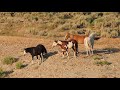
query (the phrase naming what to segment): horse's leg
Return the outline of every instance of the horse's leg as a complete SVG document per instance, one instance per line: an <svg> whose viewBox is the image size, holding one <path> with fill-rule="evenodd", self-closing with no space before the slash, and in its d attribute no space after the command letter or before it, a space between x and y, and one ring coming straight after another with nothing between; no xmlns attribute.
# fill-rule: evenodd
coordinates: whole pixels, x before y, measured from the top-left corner
<svg viewBox="0 0 120 90"><path fill-rule="evenodd" d="M32 59L31 64L35 63L33 62L34 58L34 55L32 55Z"/></svg>
<svg viewBox="0 0 120 90"><path fill-rule="evenodd" d="M44 59L43 58L43 53L40 54L41 59L41 63L39 62L40 65L42 63Z"/></svg>
<svg viewBox="0 0 120 90"><path fill-rule="evenodd" d="M89 55L91 55L91 49L89 47Z"/></svg>
<svg viewBox="0 0 120 90"><path fill-rule="evenodd" d="M72 48L74 52L74 56L76 59L77 53L77 49L73 47Z"/></svg>
<svg viewBox="0 0 120 90"><path fill-rule="evenodd" d="M93 47L92 45L91 52L92 50L92 56L93 54Z"/></svg>
<svg viewBox="0 0 120 90"><path fill-rule="evenodd" d="M39 54L40 58L39 59L40 61L38 62L39 66L42 62L42 56L43 55Z"/></svg>
<svg viewBox="0 0 120 90"><path fill-rule="evenodd" d="M37 58L38 60L38 55L36 56Z"/></svg>
<svg viewBox="0 0 120 90"><path fill-rule="evenodd" d="M78 46L78 45L75 46L77 54L79 53Z"/></svg>
<svg viewBox="0 0 120 90"><path fill-rule="evenodd" d="M93 49L91 47L91 53L93 56Z"/></svg>
<svg viewBox="0 0 120 90"><path fill-rule="evenodd" d="M43 63L44 60L43 53L41 53L41 54L42 59L41 57Z"/></svg>
<svg viewBox="0 0 120 90"><path fill-rule="evenodd" d="M91 46L90 49L90 55L93 55L93 46Z"/></svg>
<svg viewBox="0 0 120 90"><path fill-rule="evenodd" d="M64 50L62 53L62 57L64 58Z"/></svg>
<svg viewBox="0 0 120 90"><path fill-rule="evenodd" d="M85 56L88 56L88 53L89 51L86 47L86 53L87 55Z"/></svg>
<svg viewBox="0 0 120 90"><path fill-rule="evenodd" d="M78 45L75 47L76 57L79 52L78 49Z"/></svg>
<svg viewBox="0 0 120 90"><path fill-rule="evenodd" d="M69 60L69 54L68 50L66 51L67 55L67 56Z"/></svg>

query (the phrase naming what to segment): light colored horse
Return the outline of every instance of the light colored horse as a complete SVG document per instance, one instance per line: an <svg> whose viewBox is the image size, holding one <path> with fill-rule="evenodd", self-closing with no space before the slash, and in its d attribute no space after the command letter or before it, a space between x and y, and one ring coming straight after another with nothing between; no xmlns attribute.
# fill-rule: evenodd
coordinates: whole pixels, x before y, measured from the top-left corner
<svg viewBox="0 0 120 90"><path fill-rule="evenodd" d="M84 40L84 44L86 49L87 55L88 57L88 54L92 54L93 56L93 51L94 43L95 33L91 33L88 38L87 36Z"/></svg>
<svg viewBox="0 0 120 90"><path fill-rule="evenodd" d="M66 33L64 40L66 40L70 38L71 39L73 39L77 41L78 43L83 44L84 44L84 40L86 36L87 38L87 35L75 35L68 33Z"/></svg>

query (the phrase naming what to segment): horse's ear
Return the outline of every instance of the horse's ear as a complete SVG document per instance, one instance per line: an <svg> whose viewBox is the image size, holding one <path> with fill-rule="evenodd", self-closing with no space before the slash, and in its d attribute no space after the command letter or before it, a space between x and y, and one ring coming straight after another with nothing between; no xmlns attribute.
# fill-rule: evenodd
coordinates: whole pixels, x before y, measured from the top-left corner
<svg viewBox="0 0 120 90"><path fill-rule="evenodd" d="M54 42L57 42L57 40L54 40Z"/></svg>

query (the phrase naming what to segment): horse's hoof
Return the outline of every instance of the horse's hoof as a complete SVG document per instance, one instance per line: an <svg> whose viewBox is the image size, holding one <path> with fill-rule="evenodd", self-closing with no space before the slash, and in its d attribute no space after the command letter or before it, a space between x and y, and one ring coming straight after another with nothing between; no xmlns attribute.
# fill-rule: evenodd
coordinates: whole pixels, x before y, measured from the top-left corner
<svg viewBox="0 0 120 90"><path fill-rule="evenodd" d="M43 63L38 63L38 65L41 65Z"/></svg>

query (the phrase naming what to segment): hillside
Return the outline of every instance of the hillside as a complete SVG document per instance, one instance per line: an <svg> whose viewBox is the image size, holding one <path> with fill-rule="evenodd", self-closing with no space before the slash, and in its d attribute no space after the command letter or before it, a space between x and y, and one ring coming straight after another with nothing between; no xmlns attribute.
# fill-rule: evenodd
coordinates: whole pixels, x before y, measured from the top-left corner
<svg viewBox="0 0 120 90"><path fill-rule="evenodd" d="M0 12L0 34L2 35L6 35L25 36L38 36L51 37L60 37L64 35L64 32L69 32L78 34L90 31L96 31L98 35L105 37L115 37L120 35L120 13L118 12ZM52 33L55 32L57 33Z"/></svg>
<svg viewBox="0 0 120 90"><path fill-rule="evenodd" d="M120 12L0 12L0 78L120 78L120 38L119 39L120 33ZM53 48L52 46L53 42L55 39L59 39L63 40L64 37L66 32L69 32L75 34L87 34L90 32L96 32L98 36L102 36L99 40L95 40L94 49L94 55L88 56L86 56L86 54L84 44L79 44L78 48L79 52L77 58L75 58L74 59L72 50L70 48L70 57L69 61L65 55L64 59L59 52L58 54L58 50L62 50L61 49L57 47ZM23 55L23 52L24 48L37 46L39 44L43 44L46 48L48 52L44 57L44 62L39 65L38 64L39 60L35 59L33 64L31 64L32 59L30 54ZM116 38L111 38L113 37L118 37Z"/></svg>

